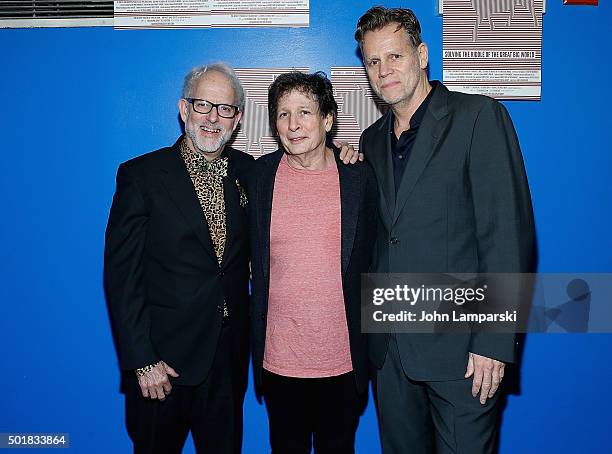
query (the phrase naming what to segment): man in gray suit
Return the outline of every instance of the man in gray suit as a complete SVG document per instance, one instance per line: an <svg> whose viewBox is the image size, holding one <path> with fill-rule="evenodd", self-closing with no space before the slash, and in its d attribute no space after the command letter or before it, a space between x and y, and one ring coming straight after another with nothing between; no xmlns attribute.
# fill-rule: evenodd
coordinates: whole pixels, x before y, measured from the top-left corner
<svg viewBox="0 0 612 454"><path fill-rule="evenodd" d="M372 88L390 107L389 112L367 129L361 137L361 149L374 168L379 188L379 216L374 273L520 273L529 271L533 260L534 228L529 190L520 148L510 117L501 104L488 97L449 92L441 82L427 80L428 48L421 40L419 22L411 10L373 7L360 18L355 35ZM489 453L495 450L499 409L499 388L506 364L515 361L516 340L514 335L475 333L451 334L391 334L372 335L370 339L370 358L376 369L375 378L377 405L384 453L419 453L435 451L439 453Z"/></svg>

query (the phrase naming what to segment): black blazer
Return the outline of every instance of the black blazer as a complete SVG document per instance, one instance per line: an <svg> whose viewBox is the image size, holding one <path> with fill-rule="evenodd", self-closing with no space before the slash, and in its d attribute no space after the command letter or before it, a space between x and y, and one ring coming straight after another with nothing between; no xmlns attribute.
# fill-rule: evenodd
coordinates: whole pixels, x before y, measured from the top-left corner
<svg viewBox="0 0 612 454"><path fill-rule="evenodd" d="M241 384L245 387L248 374L248 299L249 255L246 207L241 206L237 181L246 186L253 157L228 147L224 152L229 157L228 176L223 182L226 208L227 236L223 260L219 267L207 223L179 149L180 139L174 145L136 158L120 165L117 176L117 189L114 196L106 232L104 279L108 305L121 369L128 371L163 360L181 375L172 382L187 385L198 384L204 380L212 363L222 322L224 299L228 304L234 336L233 346Z"/></svg>
<svg viewBox="0 0 612 454"><path fill-rule="evenodd" d="M366 336L361 333L360 304L360 293L361 273L367 272L370 263L376 226L376 185L371 168L365 163L358 163L354 165L344 165L335 153L339 175L341 206L341 259L342 281L351 354L358 392L363 392L367 390L368 374L367 347ZM253 283L251 323L251 345L256 386L261 385L269 292L270 226L275 176L284 150L279 150L256 160L257 179L249 205L249 222L252 256L252 273Z"/></svg>
<svg viewBox="0 0 612 454"><path fill-rule="evenodd" d="M530 272L533 257L534 225L530 195L519 143L511 120L504 106L491 98L448 91L441 83L434 81L434 92L422 122L396 197L394 186L390 136L393 130L393 115L390 111L363 132L361 139L361 149L374 169L379 187L379 222L373 271L381 273L461 273ZM508 362L514 361L516 344L514 335L490 335L469 334L397 335L403 367L411 378L419 380L441 380L462 378L466 369L468 351ZM377 367L382 367L387 349L388 335L376 334L370 337L370 358Z"/></svg>

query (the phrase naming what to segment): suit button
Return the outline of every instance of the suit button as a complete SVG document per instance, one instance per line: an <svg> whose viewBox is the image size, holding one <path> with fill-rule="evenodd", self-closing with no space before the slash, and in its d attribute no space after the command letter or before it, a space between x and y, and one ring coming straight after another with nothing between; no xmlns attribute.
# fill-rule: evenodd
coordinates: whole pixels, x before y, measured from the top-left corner
<svg viewBox="0 0 612 454"><path fill-rule="evenodd" d="M218 275L219 277L223 277L224 276L224 272L223 271L219 271Z"/></svg>
<svg viewBox="0 0 612 454"><path fill-rule="evenodd" d="M266 315L265 314L261 314L261 319L265 321L266 317Z"/></svg>
<svg viewBox="0 0 612 454"><path fill-rule="evenodd" d="M223 313L223 305L218 305L216 309L218 313Z"/></svg>
<svg viewBox="0 0 612 454"><path fill-rule="evenodd" d="M389 244L395 245L399 243L399 239L396 237L391 237L389 242L391 243Z"/></svg>

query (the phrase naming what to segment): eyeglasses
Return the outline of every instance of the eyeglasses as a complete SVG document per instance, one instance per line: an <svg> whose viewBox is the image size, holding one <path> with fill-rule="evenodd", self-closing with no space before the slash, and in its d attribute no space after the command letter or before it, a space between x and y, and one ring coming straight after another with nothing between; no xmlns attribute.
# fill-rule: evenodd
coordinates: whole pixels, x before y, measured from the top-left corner
<svg viewBox="0 0 612 454"><path fill-rule="evenodd" d="M192 104L194 111L201 114L206 114L210 113L213 108L216 108L217 113L220 117L227 118L234 118L237 114L239 110L237 106L226 104L216 104L206 100L194 98L185 98L188 102Z"/></svg>

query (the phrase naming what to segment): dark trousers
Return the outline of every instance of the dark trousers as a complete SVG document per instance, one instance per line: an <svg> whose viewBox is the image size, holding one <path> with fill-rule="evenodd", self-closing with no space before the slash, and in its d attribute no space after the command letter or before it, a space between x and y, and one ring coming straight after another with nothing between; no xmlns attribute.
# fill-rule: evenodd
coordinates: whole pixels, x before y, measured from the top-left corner
<svg viewBox="0 0 612 454"><path fill-rule="evenodd" d="M376 374L374 385L381 436L383 454L423 454L427 453L450 454L490 454L495 452L499 411L499 389L492 399L488 399L486 405L480 405L479 397L473 398L471 392L472 378L444 381L413 381L404 372L394 334L390 336L387 355L382 368Z"/></svg>
<svg viewBox="0 0 612 454"><path fill-rule="evenodd" d="M173 385L172 391L163 402L143 397L135 375L128 378L125 383L126 403L126 420L128 433L134 444L134 453L139 454L167 454L180 453L190 430L198 453L215 454L236 454L241 452L242 430L242 396L234 395L232 384L231 351L231 327L223 326L211 370L204 382L196 386L185 386Z"/></svg>
<svg viewBox="0 0 612 454"><path fill-rule="evenodd" d="M367 396L357 393L354 375L352 372L335 377L315 378L297 378L280 376L263 370L263 393L268 413L272 454L310 454L314 441L314 450L316 454L335 454L354 453L355 434L360 416L367 402Z"/></svg>

